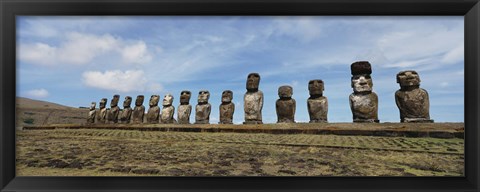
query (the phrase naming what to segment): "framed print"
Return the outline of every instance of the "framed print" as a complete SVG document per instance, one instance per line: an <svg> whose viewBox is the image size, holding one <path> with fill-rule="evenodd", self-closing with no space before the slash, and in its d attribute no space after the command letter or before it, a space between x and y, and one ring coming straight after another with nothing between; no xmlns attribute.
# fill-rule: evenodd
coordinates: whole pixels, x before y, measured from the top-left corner
<svg viewBox="0 0 480 192"><path fill-rule="evenodd" d="M127 190L138 191L241 191L248 190L287 191L305 190L318 191L478 191L478 85L480 6L476 0L459 2L450 0L408 2L399 0L383 1L189 1L26 1L1 2L1 72L0 185L2 191L37 191L46 190L75 191Z"/></svg>

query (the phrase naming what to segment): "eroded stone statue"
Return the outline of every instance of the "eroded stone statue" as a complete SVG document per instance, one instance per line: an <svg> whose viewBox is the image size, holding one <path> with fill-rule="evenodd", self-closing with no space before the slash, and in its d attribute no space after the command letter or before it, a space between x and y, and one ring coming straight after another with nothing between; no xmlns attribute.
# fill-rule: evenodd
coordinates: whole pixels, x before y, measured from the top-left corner
<svg viewBox="0 0 480 192"><path fill-rule="evenodd" d="M314 80L310 80L308 84L308 87L310 96L307 100L307 106L309 114L310 119L309 123L325 123L329 121L327 121L328 107L328 102L327 97L323 96L324 87L324 83L321 79L318 79Z"/></svg>
<svg viewBox="0 0 480 192"><path fill-rule="evenodd" d="M89 110L88 116L87 123L91 124L95 123L96 109L95 110L96 106L96 102L91 102L91 104Z"/></svg>
<svg viewBox="0 0 480 192"><path fill-rule="evenodd" d="M166 124L171 124L176 123L176 119L175 121L174 116L175 109L173 105L172 106L174 98L171 94L166 94L164 97L162 105L163 105L163 110L162 108L160 122Z"/></svg>
<svg viewBox="0 0 480 192"><path fill-rule="evenodd" d="M262 120L263 96L263 92L259 90L260 76L258 73L250 73L247 78L246 85L247 92L245 93L244 98L244 106L245 120L244 124L263 124Z"/></svg>
<svg viewBox="0 0 480 192"><path fill-rule="evenodd" d="M276 101L276 103L277 123L295 123L294 117L295 115L296 105L296 101L292 98L293 92L293 88L290 86L280 86L278 90L278 94L280 98Z"/></svg>
<svg viewBox="0 0 480 192"><path fill-rule="evenodd" d="M417 72L412 70L408 70L406 71L402 71L397 74L396 78L401 88L395 92L395 98L396 104L399 109L401 122L434 122L430 119L429 110L429 99L428 92L420 87L420 78Z"/></svg>
<svg viewBox="0 0 480 192"><path fill-rule="evenodd" d="M351 72L352 76L351 81L351 86L354 92L349 96L350 105L353 116L353 122L379 122L378 117L378 97L372 90L373 84L370 74L371 76L372 71L370 63L367 61L359 61L351 64Z"/></svg>
<svg viewBox="0 0 480 192"><path fill-rule="evenodd" d="M232 103L233 97L233 92L230 90L224 90L222 94L222 102L220 106L219 107L220 119L219 124L233 124L233 116L235 108L235 106L233 102Z"/></svg>
<svg viewBox="0 0 480 192"><path fill-rule="evenodd" d="M118 102L120 98L120 95L114 95L111 101L111 107L108 111L107 117L107 121L110 123L117 123L118 121L118 117L120 109L118 106Z"/></svg>
<svg viewBox="0 0 480 192"><path fill-rule="evenodd" d="M132 112L131 104L132 100L132 97L128 96L126 96L123 105L123 109L120 113L119 118L120 116L120 122L123 123L127 124L130 123Z"/></svg>
<svg viewBox="0 0 480 192"><path fill-rule="evenodd" d="M181 124L189 124L190 122L190 116L192 108L192 107L189 103L191 96L191 92L186 90L185 90L181 92L180 99L180 104L178 108L177 117L178 123Z"/></svg>
<svg viewBox="0 0 480 192"><path fill-rule="evenodd" d="M147 116L147 123L159 123L160 107L158 106L159 100L159 95L152 95L150 99L149 104L150 108L148 109Z"/></svg>
<svg viewBox="0 0 480 192"><path fill-rule="evenodd" d="M209 97L210 95L209 91L205 90L203 90L199 92L198 100L198 104L196 105L196 109L195 124L209 124L209 118L211 110L211 106L208 102Z"/></svg>
<svg viewBox="0 0 480 192"><path fill-rule="evenodd" d="M104 123L106 122L107 110L106 106L107 102L107 98L102 98L100 102L99 103L99 110L97 112L99 113L96 115L97 121L97 123Z"/></svg>
<svg viewBox="0 0 480 192"><path fill-rule="evenodd" d="M132 113L132 122L136 124L144 123L143 122L145 110L145 108L143 105L144 99L144 95L138 95L135 102L135 106Z"/></svg>

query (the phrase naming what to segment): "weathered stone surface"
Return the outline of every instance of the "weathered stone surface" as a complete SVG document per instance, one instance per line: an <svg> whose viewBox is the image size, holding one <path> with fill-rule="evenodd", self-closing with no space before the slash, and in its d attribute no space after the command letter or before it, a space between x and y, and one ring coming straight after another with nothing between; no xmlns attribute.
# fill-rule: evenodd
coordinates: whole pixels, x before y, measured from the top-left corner
<svg viewBox="0 0 480 192"><path fill-rule="evenodd" d="M350 106L352 110L353 116L353 122L379 122L378 117L378 97L373 91L372 93L366 94L358 94L352 93L349 97L350 102Z"/></svg>
<svg viewBox="0 0 480 192"><path fill-rule="evenodd" d="M138 95L136 99L135 106L132 113L132 122L136 124L143 123L144 115L145 111L145 107L143 105L144 99L144 95Z"/></svg>
<svg viewBox="0 0 480 192"><path fill-rule="evenodd" d="M124 107L122 111L121 111L119 116L121 124L122 123L126 123L126 124L130 123L132 112L131 104L132 100L132 97L128 96L126 96L124 101L123 106Z"/></svg>
<svg viewBox="0 0 480 192"><path fill-rule="evenodd" d="M235 108L235 106L233 102L232 104L233 96L233 92L230 90L224 90L222 94L222 102L220 106L219 107L220 119L219 124L233 124L233 116Z"/></svg>
<svg viewBox="0 0 480 192"><path fill-rule="evenodd" d="M166 124L171 124L176 123L176 119L175 121L174 116L175 109L172 104L173 104L174 97L170 94L166 94L164 97L163 102L163 108L161 112L161 115L160 122Z"/></svg>
<svg viewBox="0 0 480 192"><path fill-rule="evenodd" d="M92 102L90 106L90 109L88 115L87 123L91 124L95 123L96 109L95 111L96 106L96 102Z"/></svg>
<svg viewBox="0 0 480 192"><path fill-rule="evenodd" d="M353 122L379 122L378 117L378 96L372 91L373 83L370 75L372 71L370 63L367 61L359 61L352 64L351 67L352 76L351 81L351 86L354 92L349 96L350 105L353 116Z"/></svg>
<svg viewBox="0 0 480 192"><path fill-rule="evenodd" d="M147 123L159 123L160 107L158 106L159 100L159 95L152 95L150 99L149 104L150 108L148 109L147 116Z"/></svg>
<svg viewBox="0 0 480 192"><path fill-rule="evenodd" d="M328 110L328 102L327 97L323 96L324 86L324 82L319 79L315 79L317 80L313 80L309 81L308 87L310 96L307 100L307 106L309 114L310 119L309 123L324 123L328 122L327 118Z"/></svg>
<svg viewBox="0 0 480 192"><path fill-rule="evenodd" d="M107 110L106 106L107 102L107 98L102 98L100 102L99 103L99 110L97 112L99 113L96 115L97 121L97 123L104 123L106 122Z"/></svg>
<svg viewBox="0 0 480 192"><path fill-rule="evenodd" d="M278 94L280 98L276 101L276 103L277 123L295 123L294 117L295 115L296 105L296 101L292 98L293 92L293 88L290 86L280 86L278 90Z"/></svg>
<svg viewBox="0 0 480 192"><path fill-rule="evenodd" d="M401 88L395 92L395 100L400 112L400 118L401 122L434 122L430 119L429 110L429 99L428 92L420 87L420 79L419 75L416 71L410 70L399 72L396 77L399 84Z"/></svg>
<svg viewBox="0 0 480 192"><path fill-rule="evenodd" d="M180 104L178 108L177 117L178 123L181 124L189 124L190 122L190 115L192 110L192 106L189 103L191 96L191 92L186 90L185 90L181 92L180 99Z"/></svg>
<svg viewBox="0 0 480 192"><path fill-rule="evenodd" d="M199 92L198 100L198 104L196 105L196 109L195 124L209 124L209 118L211 111L211 106L208 102L210 95L209 91L203 90Z"/></svg>
<svg viewBox="0 0 480 192"><path fill-rule="evenodd" d="M244 98L244 107L245 119L244 124L263 124L262 120L262 116L263 100L264 99L263 92L259 90L260 76L258 73L250 73L247 78L246 85L247 92L245 93Z"/></svg>
<svg viewBox="0 0 480 192"><path fill-rule="evenodd" d="M120 109L118 106L118 102L120 98L120 95L114 95L111 101L111 107L108 111L107 116L107 121L110 123L117 123L118 121L118 117Z"/></svg>

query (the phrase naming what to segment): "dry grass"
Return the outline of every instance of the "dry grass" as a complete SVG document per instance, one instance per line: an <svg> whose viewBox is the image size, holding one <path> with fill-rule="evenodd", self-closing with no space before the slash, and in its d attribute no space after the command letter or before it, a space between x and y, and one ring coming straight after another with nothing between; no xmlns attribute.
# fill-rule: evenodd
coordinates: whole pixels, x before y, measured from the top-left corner
<svg viewBox="0 0 480 192"><path fill-rule="evenodd" d="M21 131L17 132L17 176L43 175L74 176L124 176L141 175L164 176L446 176L462 176L464 171L463 139L406 138L321 135L289 135L230 133L190 133L110 130L81 130L55 130Z"/></svg>

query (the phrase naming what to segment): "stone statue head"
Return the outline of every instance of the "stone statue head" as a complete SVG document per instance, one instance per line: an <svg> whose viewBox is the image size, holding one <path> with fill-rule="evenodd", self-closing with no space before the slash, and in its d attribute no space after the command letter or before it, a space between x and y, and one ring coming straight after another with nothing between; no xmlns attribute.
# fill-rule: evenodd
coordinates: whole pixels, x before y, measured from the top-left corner
<svg viewBox="0 0 480 192"><path fill-rule="evenodd" d="M209 98L210 94L209 91L205 90L201 90L200 92L199 90L198 103L204 104L208 103Z"/></svg>
<svg viewBox="0 0 480 192"><path fill-rule="evenodd" d="M359 93L370 92L372 91L373 83L370 74L372 73L371 64L367 61L358 61L352 64L351 65L351 72L352 76L351 81L351 86L353 89L355 93Z"/></svg>
<svg viewBox="0 0 480 192"><path fill-rule="evenodd" d="M120 100L120 95L116 94L117 95L114 95L111 101L111 107L116 107L118 104L119 98Z"/></svg>
<svg viewBox="0 0 480 192"><path fill-rule="evenodd" d="M283 85L285 86L280 86L278 90L278 94L280 98L291 98L293 94L293 88L291 86Z"/></svg>
<svg viewBox="0 0 480 192"><path fill-rule="evenodd" d="M96 104L96 102L91 102L90 109L91 110L95 110Z"/></svg>
<svg viewBox="0 0 480 192"><path fill-rule="evenodd" d="M261 76L257 73L251 73L247 76L246 89L249 91L257 91L259 87L260 77Z"/></svg>
<svg viewBox="0 0 480 192"><path fill-rule="evenodd" d="M351 85L355 93L371 92L372 91L373 83L370 75L354 75L351 79Z"/></svg>
<svg viewBox="0 0 480 192"><path fill-rule="evenodd" d="M135 104L136 106L140 106L143 105L144 99L144 95L138 95L136 99Z"/></svg>
<svg viewBox="0 0 480 192"><path fill-rule="evenodd" d="M401 87L415 86L419 86L420 84L420 79L419 75L416 71L412 70L405 70L407 71L402 71L400 72L396 75L397 83L399 83Z"/></svg>
<svg viewBox="0 0 480 192"><path fill-rule="evenodd" d="M149 104L151 107L156 106L158 105L159 101L159 95L152 95L150 99Z"/></svg>
<svg viewBox="0 0 480 192"><path fill-rule="evenodd" d="M106 107L107 99L108 98L102 98L100 102L99 103L99 108L102 109Z"/></svg>
<svg viewBox="0 0 480 192"><path fill-rule="evenodd" d="M164 106L168 106L172 105L174 97L170 94L166 94L164 97L162 106L163 105Z"/></svg>
<svg viewBox="0 0 480 192"><path fill-rule="evenodd" d="M233 92L230 90L226 90L222 92L222 103L230 103L232 101L233 97Z"/></svg>
<svg viewBox="0 0 480 192"><path fill-rule="evenodd" d="M180 95L180 103L183 104L189 104L189 101L191 97L191 92L186 90L183 90Z"/></svg>
<svg viewBox="0 0 480 192"><path fill-rule="evenodd" d="M314 79L316 80L310 80L308 84L308 88L310 96L311 95L323 95L324 87L324 83L323 81L319 79Z"/></svg>
<svg viewBox="0 0 480 192"><path fill-rule="evenodd" d="M124 108L127 108L131 106L132 98L133 97L127 96L126 95L123 105Z"/></svg>

